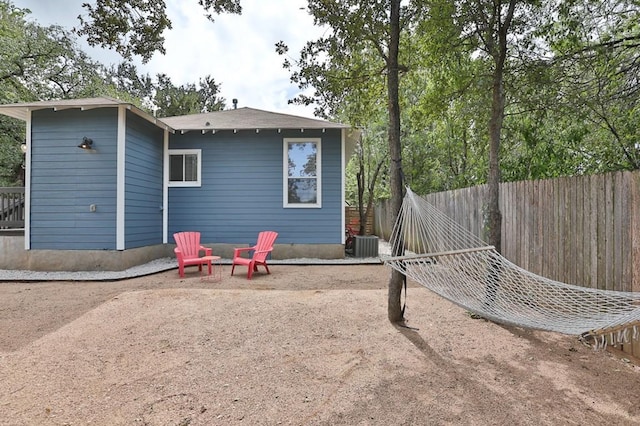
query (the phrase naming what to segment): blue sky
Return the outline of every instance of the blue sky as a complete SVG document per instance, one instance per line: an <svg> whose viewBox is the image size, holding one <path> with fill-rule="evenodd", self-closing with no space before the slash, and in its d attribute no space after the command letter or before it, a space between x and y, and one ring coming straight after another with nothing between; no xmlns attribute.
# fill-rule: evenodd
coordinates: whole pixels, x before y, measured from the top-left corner
<svg viewBox="0 0 640 426"><path fill-rule="evenodd" d="M165 33L166 55L157 54L144 66L139 60L135 62L141 72L150 74L167 73L176 85L196 82L202 77L210 74L221 87L221 95L226 99L228 108L232 107L231 99L238 98L238 107L249 107L284 113L313 117L313 107L288 105L287 101L298 93L297 87L289 82L289 73L282 68L282 58L275 53L275 43L282 40L289 45L291 54L295 57L305 42L321 36L323 30L313 26L313 20L304 9L307 0L241 0L243 15L219 15L213 24L205 18L203 11L196 0L166 0L173 29ZM31 9L30 17L42 25L56 24L69 28L77 24L77 16L83 12L81 4L88 0L12 0L17 7ZM80 38L80 46L95 59L106 64L121 62L121 58L115 52L91 48Z"/></svg>

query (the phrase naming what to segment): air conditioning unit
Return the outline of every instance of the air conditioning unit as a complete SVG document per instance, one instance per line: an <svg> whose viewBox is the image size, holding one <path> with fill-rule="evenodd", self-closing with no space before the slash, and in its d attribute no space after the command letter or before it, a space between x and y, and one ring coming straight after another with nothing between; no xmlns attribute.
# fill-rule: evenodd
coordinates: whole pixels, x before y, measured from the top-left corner
<svg viewBox="0 0 640 426"><path fill-rule="evenodd" d="M378 237L374 235L370 236L365 236L356 235L354 238L354 257L358 257L362 258L367 257L379 257L378 248Z"/></svg>

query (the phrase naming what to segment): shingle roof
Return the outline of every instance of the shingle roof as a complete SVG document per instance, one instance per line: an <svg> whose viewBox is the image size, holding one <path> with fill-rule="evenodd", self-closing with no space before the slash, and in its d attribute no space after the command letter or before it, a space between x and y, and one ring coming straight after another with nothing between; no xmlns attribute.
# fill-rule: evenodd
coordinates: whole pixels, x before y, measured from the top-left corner
<svg viewBox="0 0 640 426"><path fill-rule="evenodd" d="M242 108L181 116L162 118L161 120L176 130L231 130L264 129L347 129L351 126L328 121L297 116L244 107Z"/></svg>

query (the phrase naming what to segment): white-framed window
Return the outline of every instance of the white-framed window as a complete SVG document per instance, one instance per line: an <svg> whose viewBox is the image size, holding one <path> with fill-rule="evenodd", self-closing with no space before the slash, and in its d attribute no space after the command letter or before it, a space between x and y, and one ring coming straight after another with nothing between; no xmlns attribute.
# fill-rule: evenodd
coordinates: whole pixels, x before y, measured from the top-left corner
<svg viewBox="0 0 640 426"><path fill-rule="evenodd" d="M169 181L168 185L174 187L188 187L201 186L201 149L186 149L184 150L169 150Z"/></svg>
<svg viewBox="0 0 640 426"><path fill-rule="evenodd" d="M283 146L284 156L283 167L284 171L283 188L283 204L285 208L321 208L321 138L285 138Z"/></svg>

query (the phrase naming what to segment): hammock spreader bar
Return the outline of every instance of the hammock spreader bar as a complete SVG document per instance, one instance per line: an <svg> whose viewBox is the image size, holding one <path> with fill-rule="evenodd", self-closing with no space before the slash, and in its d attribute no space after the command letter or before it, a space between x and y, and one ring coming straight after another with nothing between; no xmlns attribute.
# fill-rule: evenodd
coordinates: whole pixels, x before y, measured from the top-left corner
<svg viewBox="0 0 640 426"><path fill-rule="evenodd" d="M454 250L439 252L419 254L412 254L403 256L385 257L381 258L385 262L390 262L407 260L428 258L432 258L444 256L449 256L461 254L470 253L487 250L493 250L496 248L493 246L485 246L481 247L466 249Z"/></svg>

